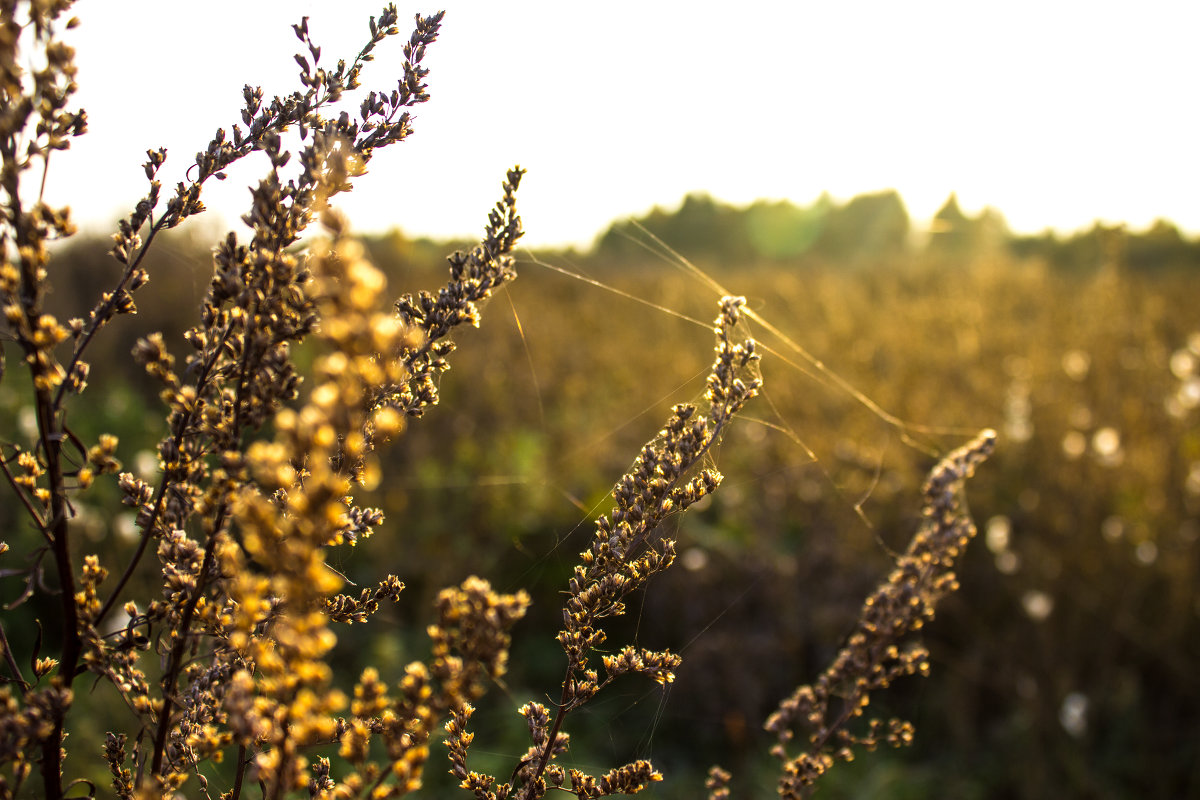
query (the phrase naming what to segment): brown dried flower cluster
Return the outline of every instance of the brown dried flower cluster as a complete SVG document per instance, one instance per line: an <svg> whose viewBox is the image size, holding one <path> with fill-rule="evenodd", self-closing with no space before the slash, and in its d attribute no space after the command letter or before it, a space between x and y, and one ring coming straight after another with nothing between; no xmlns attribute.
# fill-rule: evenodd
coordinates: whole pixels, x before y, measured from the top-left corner
<svg viewBox="0 0 1200 800"><path fill-rule="evenodd" d="M670 419L654 440L645 445L629 472L624 475L611 492L616 504L609 515L598 519L590 547L580 554L580 562L574 569L563 614L563 628L556 637L568 659L554 718L541 703L528 703L520 709L529 726L533 743L507 783L466 769L467 751L473 737L465 729L472 710L462 709L446 728L454 775L481 800L532 799L543 797L549 788L566 789L582 798L635 793L662 776L644 759L621 766L598 778L552 763L567 750L569 736L561 729L567 716L624 673L640 673L661 684L672 682L681 659L673 653L629 646L601 658L604 676L588 665L591 653L607 641L601 620L625 614L624 598L671 565L675 557L675 540L654 534L669 515L682 511L716 489L723 477L714 469L700 466L729 423L746 402L757 394L762 381L757 375L758 354L754 340L734 341L744 298L725 297L715 324L716 357L707 380L704 415L692 404L675 405Z"/></svg>
<svg viewBox="0 0 1200 800"><path fill-rule="evenodd" d="M928 651L920 645L906 644L903 639L933 619L938 601L958 588L954 566L977 530L961 503L961 485L993 451L997 434L989 430L945 457L932 470L925 485L922 524L886 581L866 599L855 629L834 660L814 684L799 687L767 721L765 727L779 739L772 753L782 760L783 773L778 787L781 798L808 797L816 780L838 760L853 761L856 746L872 751L881 741L897 748L912 742L913 725L899 719L869 719L864 732L852 732L848 726L867 712L872 692L887 688L897 677L929 672ZM809 731L798 754L790 755L788 748L799 729Z"/></svg>
<svg viewBox="0 0 1200 800"><path fill-rule="evenodd" d="M3 0L0 4L0 291L5 337L27 376L36 433L0 437L0 470L33 535L5 531L0 576L23 587L0 621L0 798L97 795L85 754L102 755L114 796L127 799L196 796L240 799L252 784L261 797L382 798L406 795L421 787L433 735L444 730L452 774L479 800L538 799L554 788L585 799L638 792L662 777L647 760L637 760L594 776L560 763L569 746L565 720L623 674L639 673L662 685L673 681L681 659L671 651L606 646L605 620L624 614L626 599L674 562L675 548L662 523L717 489L722 477L706 460L734 417L760 389L757 343L738 332L744 299L725 297L715 323L716 351L702 403L678 405L612 491L615 507L600 519L569 580L558 640L567 661L553 712L537 701L520 706L531 743L507 780L468 769L473 703L507 670L511 630L531 602L523 591L503 595L475 576L438 594L428 659L409 662L390 685L378 668L367 668L346 692L336 689L330 665L340 624L367 623L405 588L393 574L351 595L327 558L331 549L360 544L384 521L382 511L357 505L353 495L378 479L377 451L438 401L437 379L449 366L456 326L479 323L482 303L516 275L512 251L522 232L514 198L524 171L509 170L479 246L450 256L450 279L438 292L403 296L391 310L378 307L386 285L329 202L359 179L376 150L404 140L411 132L410 108L427 100L423 56L438 35L443 14L416 18L395 90L366 93L354 116L336 105L355 89L375 47L399 32L395 5L370 20L368 41L351 61L328 65L304 21L296 25L300 90L265 102L262 89L245 87L240 125L218 131L165 203L157 176L167 150L149 150L144 169L150 187L112 238L120 275L84 318L60 321L47 311L49 243L74 233L68 210L46 206L40 191L52 154L86 131L86 115L68 108L76 84L72 50L57 38L71 0ZM802 687L769 722L786 765L781 794L795 797L850 747L912 737L906 724L870 722L866 734L851 735L845 727L892 678L925 669L924 650L900 648L900 638L932 617L936 600L956 587L951 567L973 532L955 489L992 447L990 435L951 455L935 471L926 489L928 519L886 585L868 600L858 629L837 661L813 687ZM118 316L136 312L134 294L152 278L142 264L158 233L204 211L203 184L255 152L268 164L243 219L250 238L230 233L214 247L211 283L180 361L158 333L139 340L132 356L158 384L166 413L154 480L121 471L117 438L103 433L87 444L67 422L89 380L88 347ZM136 517L137 537L117 575L98 555L81 553L76 498L106 476ZM112 688L129 712L99 743L68 738L83 674ZM784 750L799 722L812 727L806 752L792 757ZM729 797L730 774L714 767L706 784L712 798ZM19 616L24 630L38 629L37 641L10 642L4 623ZM292 356L302 341L317 355L303 377ZM300 237L318 219L326 235L299 248Z"/></svg>
<svg viewBox="0 0 1200 800"><path fill-rule="evenodd" d="M150 192L120 225L111 254L125 269L87 318L62 324L45 312L47 241L72 233L67 211L23 202L21 176L85 130L83 114L62 110L74 89L71 50L57 41L55 21L71 3L6 4L3 20L3 215L0 235L6 258L0 278L8 335L23 351L35 394L38 436L30 448L9 441L0 452L0 467L43 542L24 576L30 596L45 583L44 563L57 572L61 644L57 658L38 658L27 678L5 636L1 642L12 686L0 690L5 708L0 753L0 796L16 796L38 767L43 796L60 798L68 788L64 745L75 680L86 670L109 680L136 719L135 736L111 732L103 749L118 797L170 796L190 780L209 791L201 765L235 754L233 798L250 779L274 797L305 789L320 797L404 795L419 785L429 736L452 706L473 698L505 669L509 628L525 611L525 595L499 595L477 578L441 595L431 662L409 664L394 699L372 671L363 675L352 702L331 688L328 662L336 623L363 622L404 588L393 575L355 597L338 593L344 581L326 565L326 548L359 543L382 521L381 511L355 506L351 492L371 475L373 447L401 433L407 418L437 399L429 376L445 367L450 329L477 316L476 304L514 275L510 252L521 231L514 198L522 171L511 171L480 248L452 258L451 282L441 292L435 315L399 314L375 308L385 284L327 203L352 185L376 149L403 140L410 132L408 108L427 99L421 59L438 32L442 14L418 19L405 49L405 74L394 91L367 94L356 118L326 111L358 82L374 47L399 31L394 5L370 21L370 38L351 64L326 69L303 21L293 29L307 51L297 56L303 90L263 105L262 90L245 88L241 127L218 131L162 211L156 174L167 154L153 149L145 166ZM109 572L93 554L74 567L71 495L119 468L116 437L105 435L90 449L66 426L68 396L86 388L86 347L116 315L135 312L133 293L150 279L141 263L156 234L203 210L202 183L254 151L264 153L270 165L243 220L253 233L244 244L232 232L215 249L212 281L181 370L159 334L140 340L133 357L161 384L168 432L159 445L159 478L152 483L121 472L123 501L136 510L139 542L115 585L103 586ZM124 599L152 547L157 556L162 596L144 601ZM290 349L307 338L322 345L304 401ZM335 780L326 761L311 765L302 751L315 743L338 743L351 769ZM16 57L26 43L20 11L47 65L28 83ZM297 253L292 246L319 215L332 236ZM127 621L112 634L107 619L120 605ZM365 760L374 740L380 740L388 758ZM298 128L300 147L288 149L284 135ZM283 172L294 156L299 168L289 178Z"/></svg>

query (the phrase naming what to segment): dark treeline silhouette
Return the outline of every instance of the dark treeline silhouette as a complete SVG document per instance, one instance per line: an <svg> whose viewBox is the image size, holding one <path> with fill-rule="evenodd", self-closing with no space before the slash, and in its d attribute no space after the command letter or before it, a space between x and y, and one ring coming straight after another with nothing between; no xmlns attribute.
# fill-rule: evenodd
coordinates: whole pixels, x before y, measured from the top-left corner
<svg viewBox="0 0 1200 800"><path fill-rule="evenodd" d="M988 206L975 215L965 213L952 193L925 231L914 228L900 195L895 190L859 195L840 205L826 193L806 207L787 201L757 201L743 208L726 204L703 193L688 194L674 212L657 207L639 218L615 222L597 238L592 255L602 264L645 258L641 227L679 251L714 264L817 262L871 263L903 255L923 254L936 257L959 258L1005 253L1020 259L1040 259L1057 268L1078 271L1115 263L1138 270L1200 266L1200 239L1185 237L1174 223L1160 219L1144 232L1098 222L1088 229L1064 235L1049 230L1033 235L1013 234L999 211Z"/></svg>
<svg viewBox="0 0 1200 800"><path fill-rule="evenodd" d="M703 193L688 194L674 211L657 206L646 214L612 222L587 251L570 253L594 266L609 269L655 259L642 228L674 250L709 267L735 269L744 265L817 263L836 266L884 265L905 258L946 266L975 257L1005 255L1016 261L1038 260L1067 273L1088 273L1108 264L1141 271L1200 267L1200 238L1186 237L1174 223L1160 218L1144 231L1097 222L1087 229L1063 235L1050 229L1038 234L1013 234L1000 211L988 206L973 216L964 212L952 193L927 227L914 226L900 195L894 190L859 195L840 205L827 192L807 207L787 201L760 200L740 208ZM362 237L372 259L389 278L404 283L443 271L447 252L470 246L470 241L439 240L395 230ZM164 252L150 256L173 276L170 286L156 286L156 309L189 305L204 293L209 259L209 241L201 234L172 235ZM105 246L84 236L72 241L58 253L54 268L70 274L70 286L92 289L112 270ZM55 310L72 315L82 313L71 298L90 295L84 291L50 298Z"/></svg>
<svg viewBox="0 0 1200 800"><path fill-rule="evenodd" d="M656 260L643 229L669 247L710 269L733 269L754 265L884 266L912 261L949 269L979 257L1000 256L1012 263L1039 261L1066 275L1086 275L1108 265L1144 273L1200 267L1200 239L1186 237L1174 223L1160 219L1143 232L1097 222L1089 229L1065 235L1049 230L1037 235L1013 235L1000 212L989 207L972 216L963 211L952 193L926 230L914 227L899 193L892 190L857 196L841 205L825 193L809 206L762 200L740 207L724 203L704 193L689 194L673 212L658 206L643 216L613 222L586 252L568 254L605 272ZM195 307L207 289L212 244L204 232L170 232L146 260L152 274L163 277L152 281L138 306L140 320L93 346L102 361L114 365L108 376L138 387L145 383L142 370L124 357L146 331L163 331L171 348L185 349L181 336L172 323L183 310ZM118 265L108 256L108 239L82 235L57 250L51 268L66 291L49 294L47 307L64 318L86 315L84 299L93 296L112 279ZM371 258L396 286L415 286L444 272L446 253L470 246L470 242L413 237L395 228L387 233L363 236L363 243ZM542 252L548 258L562 253Z"/></svg>
<svg viewBox="0 0 1200 800"><path fill-rule="evenodd" d="M759 201L743 208L732 207L702 193L689 194L674 213L657 207L639 219L615 222L596 240L593 256L602 263L645 257L639 226L676 249L715 264L734 265L762 261L785 262L808 257L855 261L904 251L911 233L910 218L898 194L894 191L857 196L844 205L838 205L826 194L806 208L787 201Z"/></svg>

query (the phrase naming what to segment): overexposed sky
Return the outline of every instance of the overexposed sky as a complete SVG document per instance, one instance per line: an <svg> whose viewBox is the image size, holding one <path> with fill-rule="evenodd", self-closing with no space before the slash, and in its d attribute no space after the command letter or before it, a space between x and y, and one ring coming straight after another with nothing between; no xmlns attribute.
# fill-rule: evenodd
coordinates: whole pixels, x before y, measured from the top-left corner
<svg viewBox="0 0 1200 800"><path fill-rule="evenodd" d="M426 57L432 101L417 109L413 138L375 154L369 173L342 203L360 233L398 227L410 235L478 235L507 168L517 162L529 170L518 199L529 245L587 244L613 219L676 203L697 189L738 205L761 197L809 203L825 190L838 199L887 188L899 189L915 220L929 219L952 190L969 213L991 204L1019 231L1082 229L1098 219L1141 227L1166 216L1190 232L1200 232L1200 46L1200 2L1136 2L804 2L604 2L445 0L443 6L399 4L403 34L382 44L364 74L364 88L393 88L413 13L448 10L441 35ZM292 24L307 14L324 63L352 57L367 38L367 18L383 6L378 0L206 0L80 0L75 9L83 24L67 38L78 50L80 103L89 113L90 132L52 164L49 201L70 204L82 225L105 231L145 193L142 165L147 147L168 147L164 184L177 182L216 129L237 123L243 84L261 85L268 97L299 89ZM245 212L248 190L266 168L260 155L206 190L205 202L229 223Z"/></svg>

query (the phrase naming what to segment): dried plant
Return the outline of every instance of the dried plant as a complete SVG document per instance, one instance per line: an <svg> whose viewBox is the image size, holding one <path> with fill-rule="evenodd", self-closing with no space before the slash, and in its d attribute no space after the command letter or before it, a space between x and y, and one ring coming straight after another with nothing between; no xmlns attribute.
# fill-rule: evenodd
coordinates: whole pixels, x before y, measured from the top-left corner
<svg viewBox="0 0 1200 800"><path fill-rule="evenodd" d="M678 404L656 438L644 446L630 471L615 485L612 495L617 504L608 515L599 519L589 548L580 554L580 562L574 569L563 614L563 628L556 636L568 659L554 718L540 702L521 706L533 743L507 783L499 786L496 777L468 771L466 764L470 735L465 731L472 709L464 706L446 728L454 775L481 800L519 797L530 800L544 796L549 788L567 788L582 799L619 793L631 794L662 778L648 761L640 760L614 769L598 779L574 769L566 770L551 762L567 749L569 738L561 729L567 716L624 673L640 673L661 684L672 682L681 659L673 653L625 646L615 655L602 656L603 676L589 666L590 654L608 639L601 620L625 614L624 598L671 565L675 558L675 542L670 537L653 538L664 518L685 509L713 491L721 481L720 472L700 465L733 417L761 386L756 369L759 356L752 338L737 343L732 337L745 299L725 297L715 325L717 355L707 380L705 415L692 404Z"/></svg>
<svg viewBox="0 0 1200 800"><path fill-rule="evenodd" d="M624 614L626 598L672 564L676 550L661 524L716 489L722 478L706 459L732 420L761 387L756 343L738 332L743 299L725 297L715 323L716 353L701 405L681 404L612 490L616 506L600 520L569 581L558 640L567 660L554 712L536 701L520 707L532 741L506 781L468 769L472 704L506 671L511 630L531 602L525 593L501 594L476 576L438 594L429 659L407 664L395 687L369 666L346 695L335 688L330 666L337 625L366 622L405 588L393 574L352 596L327 559L331 549L361 543L384 521L382 511L357 505L353 497L379 470L375 452L438 401L437 377L448 368L456 326L479 323L481 303L516 275L511 253L522 231L514 200L523 170L510 170L479 247L450 256L450 281L438 292L401 297L392 311L376 307L385 283L330 202L362 175L375 150L402 141L411 133L409 109L428 99L422 58L438 35L442 14L416 18L396 89L366 93L355 116L337 109L379 44L400 31L394 5L370 20L368 41L354 59L327 69L304 21L296 26L300 90L264 103L263 90L246 86L240 124L218 131L164 204L157 176L167 151L148 150L148 191L112 237L121 275L86 317L61 321L46 311L51 241L73 234L68 210L44 204L41 191L52 154L86 131L85 114L67 109L76 84L71 50L57 36L71 0L7 1L0 16L0 193L0 287L7 337L28 376L37 429L31 442L3 433L0 468L36 539L11 532L27 561L16 567L3 541L4 578L25 585L4 618L27 612L59 642L12 643L0 624L6 686L0 689L0 797L98 793L68 756L102 752L116 797L213 796L212 775L229 779L221 797L240 798L253 783L263 797L384 798L418 790L436 732L444 730L453 774L476 798L538 798L555 788L585 799L640 791L662 776L642 759L593 776L557 763L569 746L566 719L623 674L639 673L662 685L674 680L679 655L631 646L606 649L605 620ZM252 191L245 242L231 232L214 248L212 278L180 368L160 333L141 338L132 356L158 384L166 413L154 481L121 470L117 437L105 434L86 444L68 422L89 380L88 347L117 316L136 312L134 295L151 277L142 264L157 235L204 211L201 191L208 180L257 151L270 167ZM844 725L864 709L869 692L925 666L923 650L899 650L899 639L931 616L936 600L955 586L950 567L973 530L954 489L992 447L987 437L946 458L926 487L928 520L886 585L868 601L857 633L817 685L800 689L770 721L786 765L781 794L795 796L849 747L908 736L906 727L872 722L866 735L850 735ZM112 477L136 518L138 538L115 580L98 555L80 553L74 496ZM69 741L77 688L85 672L113 687L129 711L100 742ZM793 758L783 749L800 720L814 727L807 751ZM291 355L305 341L319 353L304 380ZM728 796L729 774L714 768L707 784L712 798ZM319 219L325 236L297 247L303 233ZM42 60L28 75L19 64L27 50ZM17 662L21 650L33 653L27 669Z"/></svg>
<svg viewBox="0 0 1200 800"><path fill-rule="evenodd" d="M958 588L954 567L976 530L960 499L961 484L994 449L996 436L990 429L948 455L933 468L925 485L922 524L886 581L866 599L853 633L832 663L813 684L799 687L765 723L779 741L771 752L783 762L778 794L786 799L809 796L815 783L837 760L852 761L857 747L872 750L882 741L897 748L912 742L913 725L898 719L869 719L864 732L851 732L849 725L866 713L873 692L885 689L898 677L929 673L929 652L922 646L905 642L905 638L933 619L938 601ZM798 727L810 731L798 755L788 755Z"/></svg>

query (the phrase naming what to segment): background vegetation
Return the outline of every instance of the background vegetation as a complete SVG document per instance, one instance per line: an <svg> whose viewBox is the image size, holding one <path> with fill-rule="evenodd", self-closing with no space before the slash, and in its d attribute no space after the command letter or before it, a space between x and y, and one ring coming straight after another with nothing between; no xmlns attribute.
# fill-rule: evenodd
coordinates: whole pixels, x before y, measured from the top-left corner
<svg viewBox="0 0 1200 800"><path fill-rule="evenodd" d="M1200 574L1200 326L1193 306L1200 279L1200 246L1164 221L1141 233L1101 225L1072 236L1013 237L995 210L969 217L950 198L927 242L916 241L899 198L892 193L806 209L776 203L733 209L703 196L637 221L721 280L869 399L901 419L951 428L999 427L1001 446L969 487L972 511L984 533L961 569L962 586L927 632L935 678L900 687L893 701L916 719L916 749L878 753L829 773L828 797L1200 797L1200 603L1195 590ZM891 425L826 379L766 361L765 403L748 411L769 425L743 424L731 434L719 465L730 478L706 510L684 517L680 546L693 570L668 573L648 593L637 624L641 639L678 646L686 659L668 697L640 696L615 704L612 724L644 730L638 742L669 769L677 764L699 769L728 751L751 763L765 751L760 722L796 676L815 674L848 630L860 601L913 529L911 490L930 461ZM707 300L703 289L646 248L646 234L625 223L614 225L589 254L533 254L508 293L522 325L493 319L463 350L464 363L446 378L447 405L397 453L430 471L419 485L393 488L424 522L453 507L462 517L430 524L428 542L441 530L508 532L509 552L474 538L454 558L524 566L527 576L549 575L544 597L558 590L559 543L582 517L564 498L591 503L659 414L630 419L629 410L662 402L704 365L660 358L662 352L696 352L702 330L538 265L562 265L641 298L687 313ZM397 249L415 272L424 244L393 235L371 245L381 264ZM675 750L702 730L711 751ZM412 575L435 567L437 549ZM787 252L789 236L812 243Z"/></svg>
<svg viewBox="0 0 1200 800"><path fill-rule="evenodd" d="M533 593L528 629L553 626L564 579L588 532L585 521L672 402L698 393L708 331L640 301L704 320L711 297L655 245L653 233L701 265L877 405L904 420L966 430L993 423L1001 432L1000 449L970 488L972 511L984 532L961 569L962 586L924 637L933 650L933 680L901 683L886 701L918 723L914 749L879 753L831 772L826 796L955 797L1180 797L1200 795L1198 535L1200 531L1200 328L1194 312L1199 247L1165 222L1139 234L1101 227L1070 237L1010 237L995 211L969 218L948 202L941 231L916 242L898 196L882 195L804 209L776 203L735 209L701 196L610 230L590 253L525 253L518 280L491 304L482 330L464 338L454 368L441 382L444 401L390 451L377 499L402 521L338 567L366 581L377 559L403 543L403 559L390 565L412 592L407 609L425 608L435 592L471 573L512 576L498 589ZM684 654L678 680L667 693L633 688L591 709L574 733L576 749L603 757L651 756L674 779L652 791L688 797L700 778L679 776L718 761L748 782L768 766L762 720L797 681L812 678L844 638L864 597L911 534L918 508L913 490L932 461L910 442L949 441L896 428L810 366L805 372L767 360L765 398L729 436L717 463L730 479L707 507L684 516L679 535L683 566L658 577L630 617L630 636ZM110 402L76 426L114 431L153 468L155 390L124 357L139 334L172 327L202 296L209 259L206 241L175 236L162 248L136 322L110 335L93 379ZM518 628L508 689L478 715L483 738L505 735L509 702L554 684L562 655L546 637L520 637ZM436 282L448 244L392 233L366 242L395 294ZM65 284L82 288L111 278L96 243L79 241L55 256ZM387 635L362 641L363 662L403 663L420 644ZM97 510L88 517L95 541L128 534L131 519ZM4 424L28 424L10 381L0 388ZM51 298L68 315L75 292ZM597 281L599 288L546 265Z"/></svg>

